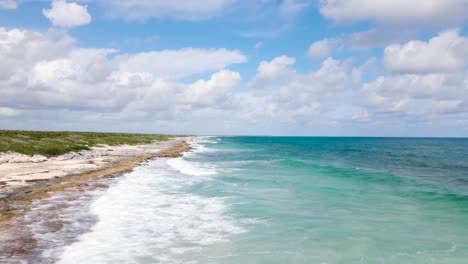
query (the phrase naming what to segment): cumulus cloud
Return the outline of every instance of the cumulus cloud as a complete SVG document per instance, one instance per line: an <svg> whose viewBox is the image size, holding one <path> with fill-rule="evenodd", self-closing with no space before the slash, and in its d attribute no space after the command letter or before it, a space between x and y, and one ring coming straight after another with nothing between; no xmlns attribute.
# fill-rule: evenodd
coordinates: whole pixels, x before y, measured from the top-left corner
<svg viewBox="0 0 468 264"><path fill-rule="evenodd" d="M226 120L220 129L227 133L234 128L240 129L251 124L262 124L270 130L269 122L276 117L283 122L300 126L307 122L327 119L331 115L325 114L343 111L337 100L349 91L353 82L353 70L350 64L329 58L317 69L303 74L297 73L294 68L295 58L284 56L261 62L254 78L263 89L255 89L248 92L237 92L242 76L237 72L226 69L229 65L245 61L245 56L237 50L215 49L190 49L156 51L145 53L123 54L111 49L93 49L77 47L75 41L66 34L51 31L43 33L24 30L0 28L0 56L4 59L0 63L0 92L1 122L10 122L10 127L16 124L16 128L30 128L11 121L12 116L21 113L22 123L42 128L39 122L44 122L47 128L59 128L56 122L60 121L62 129L75 129L80 119L82 129L86 129L85 124L94 129L119 129L118 124L124 121L145 124L146 129L152 125L163 126L165 132L206 132L216 128L211 126L212 120ZM184 78L201 73L210 73L208 77L190 81ZM147 55L152 60L143 60ZM140 128L137 124L132 129Z"/></svg>
<svg viewBox="0 0 468 264"><path fill-rule="evenodd" d="M0 9L16 9L17 7L17 1L15 0L0 0Z"/></svg>
<svg viewBox="0 0 468 264"><path fill-rule="evenodd" d="M378 1L370 0L322 0L320 6L321 15L339 22L375 21L380 24L395 24L412 23L413 26L452 26L457 25L467 19L468 15L468 2L465 0L455 0L451 1L439 0L414 0L410 2L403 0L382 0Z"/></svg>
<svg viewBox="0 0 468 264"><path fill-rule="evenodd" d="M241 79L240 73L227 70L222 70L212 75L209 80L200 80L190 85L184 92L185 102L194 104L199 105L212 105L216 106L221 104L220 100L226 99L229 91L238 84Z"/></svg>
<svg viewBox="0 0 468 264"><path fill-rule="evenodd" d="M263 89L254 90L251 94L243 94L237 99L243 103L242 109L249 109L245 116L252 120L263 120L271 118L275 118L284 122L300 123L304 124L321 120L327 123L333 114L341 111L341 107L338 103L342 97L352 90L355 84L352 77L353 67L347 62L342 62L329 58L323 61L319 69L302 74L298 73L291 67L294 63L296 59L286 56L280 56L268 62L264 61L260 63L256 76L254 77L255 85ZM278 80L281 75L282 79Z"/></svg>
<svg viewBox="0 0 468 264"><path fill-rule="evenodd" d="M271 61L261 61L258 67L258 71L255 79L261 79L265 80L278 79L293 72L292 68L289 67L295 63L297 59L283 55L275 58Z"/></svg>
<svg viewBox="0 0 468 264"><path fill-rule="evenodd" d="M385 48L383 62L385 68L389 71L403 73L423 73L450 72L463 70L468 63L468 39L459 35L459 31L455 29L446 31L440 33L426 42L417 40L410 41L402 45L398 44L391 45Z"/></svg>
<svg viewBox="0 0 468 264"><path fill-rule="evenodd" d="M422 75L412 74L407 74L391 76L380 76L375 81L365 84L360 91L360 95L363 102L370 112L376 114L386 114L411 116L417 119L425 119L435 115L439 117L445 114L466 114L468 111L468 72L452 74L426 74Z"/></svg>
<svg viewBox="0 0 468 264"><path fill-rule="evenodd" d="M308 56L312 59L316 60L321 59L328 57L332 55L333 51L337 50L341 48L342 42L343 40L339 38L332 38L328 39L325 39L317 41L313 43L309 46L308 52Z"/></svg>
<svg viewBox="0 0 468 264"><path fill-rule="evenodd" d="M0 106L15 109L61 109L95 111L120 111L133 102L139 100L152 91L163 90L170 93L182 95L180 88L188 87L178 79L196 74L221 70L207 81L199 81L187 86L199 97L190 103L206 104L214 101L241 77L237 73L222 70L231 64L245 61L245 57L241 52L222 49L194 49L168 50L145 53L110 55L119 51L111 49L93 49L76 47L74 40L68 36L51 31L44 33L16 29L8 30L0 27L0 73L0 88L2 95L0 99ZM158 104L162 93L151 97L152 104ZM212 95L204 98L205 91Z"/></svg>
<svg viewBox="0 0 468 264"><path fill-rule="evenodd" d="M27 30L0 28L0 124L18 128L92 129L171 132L176 133L216 133L237 134L241 133L302 134L327 133L346 125L372 127L378 122L395 125L395 130L402 126L429 120L437 121L450 119L450 126L466 126L468 118L468 79L466 46L467 40L456 30L444 31L427 41L415 40L389 46L385 49L383 61L385 71L379 73L377 78L372 78L375 61L373 57L361 65L354 65L351 60L340 61L329 57L320 62L318 68L306 70L295 66L296 58L285 55L259 62L255 76L243 83L240 73L228 69L231 65L247 62L246 56L239 50L190 48L125 54L113 49L78 47L74 39L60 31L36 32ZM313 58L323 58L340 49L343 39L327 39L315 43L318 47L325 43L325 52L318 48L314 51ZM122 127L121 122L128 122L133 125L128 129Z"/></svg>
<svg viewBox="0 0 468 264"><path fill-rule="evenodd" d="M128 104L124 110L127 113L138 114L140 118L149 114L156 119L183 119L185 114L189 113L191 115L201 111L205 111L208 109L222 109L229 108L232 89L237 85L241 78L240 73L224 69L212 74L208 80L201 79L190 83L178 82L173 80L157 78L140 87L137 96Z"/></svg>
<svg viewBox="0 0 468 264"><path fill-rule="evenodd" d="M442 32L427 41L412 40L402 44L396 44L390 45L385 48L382 60L384 71L379 73L377 77L362 84L358 83L360 76L365 76L367 81L375 69L373 59L359 67L354 67L352 73L356 87L350 95L347 108L351 116L344 114L341 122L347 122L367 124L367 128L376 127L401 135L395 132L396 127L402 128L410 126L430 128L428 131L419 131L415 134L437 135L437 133L449 133L445 131L430 131L439 128L438 124L453 128L457 131L462 131L468 119L468 72L466 67L468 62L467 39L459 34L459 30L453 29ZM456 133L452 135L461 135Z"/></svg>
<svg viewBox="0 0 468 264"><path fill-rule="evenodd" d="M321 59L329 56L331 52L331 48L329 45L328 40L320 40L311 44L308 50L308 54L310 58L315 59Z"/></svg>
<svg viewBox="0 0 468 264"><path fill-rule="evenodd" d="M53 0L51 9L44 9L43 14L51 21L53 25L64 27L74 27L89 24L92 19L90 15L87 10L87 5L83 6L73 2L68 4L67 0Z"/></svg>
<svg viewBox="0 0 468 264"><path fill-rule="evenodd" d="M398 44L391 45L385 48L383 63L385 69L392 73L379 76L374 80L363 85L359 90L358 97L365 108L366 117L369 121L374 117L384 115L386 120L390 116L410 119L406 122L420 122L430 120L440 120L450 118L459 121L468 118L468 72L466 68L468 61L468 40L460 35L458 30L453 29L441 33L427 41L412 40L402 45Z"/></svg>

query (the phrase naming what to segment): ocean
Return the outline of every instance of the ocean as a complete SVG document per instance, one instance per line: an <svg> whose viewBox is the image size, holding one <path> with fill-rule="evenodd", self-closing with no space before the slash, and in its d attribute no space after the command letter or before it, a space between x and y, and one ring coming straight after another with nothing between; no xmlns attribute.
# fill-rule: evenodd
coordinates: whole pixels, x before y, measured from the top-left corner
<svg viewBox="0 0 468 264"><path fill-rule="evenodd" d="M69 206L56 206L54 213L65 219L60 228L47 232L33 231L42 246L34 257L37 263L292 263L344 264L357 263L445 263L468 264L468 139L418 138L252 137L202 137L193 140L194 151L176 159L155 159L118 178L112 179L109 188L91 191L77 199L70 199ZM31 230L40 230L43 223L31 223ZM51 197L47 206L55 200L62 202L68 199Z"/></svg>

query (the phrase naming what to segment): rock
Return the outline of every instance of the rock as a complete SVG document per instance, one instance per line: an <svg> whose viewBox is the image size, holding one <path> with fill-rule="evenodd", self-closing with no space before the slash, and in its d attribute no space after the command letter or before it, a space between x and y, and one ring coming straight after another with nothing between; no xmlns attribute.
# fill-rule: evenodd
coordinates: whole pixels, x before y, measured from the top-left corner
<svg viewBox="0 0 468 264"><path fill-rule="evenodd" d="M109 188L109 185L102 183L95 183L94 182L93 187L98 188Z"/></svg>
<svg viewBox="0 0 468 264"><path fill-rule="evenodd" d="M57 157L57 160L69 160L74 158L79 154L75 152L71 152L69 153L68 153L61 155Z"/></svg>
<svg viewBox="0 0 468 264"><path fill-rule="evenodd" d="M32 162L36 163L43 162L47 160L47 157L40 155L38 155L30 156L18 153L13 152L9 152L7 153L0 153L0 164L7 163L23 163Z"/></svg>
<svg viewBox="0 0 468 264"><path fill-rule="evenodd" d="M43 162L47 160L47 157L40 155L35 155L31 157L31 161L35 163L38 163Z"/></svg>
<svg viewBox="0 0 468 264"><path fill-rule="evenodd" d="M7 163L8 163L9 159L6 155L7 154L1 153L0 154L0 164Z"/></svg>
<svg viewBox="0 0 468 264"><path fill-rule="evenodd" d="M108 155L107 151L103 150L94 149L92 150L88 150L80 152L78 157L76 158L79 159L89 159L98 158L104 156L108 156Z"/></svg>
<svg viewBox="0 0 468 264"><path fill-rule="evenodd" d="M106 150L92 149L93 150L88 150L80 151L79 153L73 152L68 153L57 157L56 159L59 160L68 160L73 159L80 160L84 160L102 157L103 156L107 156L109 155L107 151Z"/></svg>
<svg viewBox="0 0 468 264"><path fill-rule="evenodd" d="M93 151L83 151L79 153L80 155L76 158L79 159L90 159L94 158L99 155L97 154Z"/></svg>
<svg viewBox="0 0 468 264"><path fill-rule="evenodd" d="M9 158L8 163L23 163L30 162L31 157L23 154L17 153L9 153L6 155L10 157Z"/></svg>
<svg viewBox="0 0 468 264"><path fill-rule="evenodd" d="M28 180L23 180L27 183L39 182L44 181L49 181L49 179L26 179Z"/></svg>

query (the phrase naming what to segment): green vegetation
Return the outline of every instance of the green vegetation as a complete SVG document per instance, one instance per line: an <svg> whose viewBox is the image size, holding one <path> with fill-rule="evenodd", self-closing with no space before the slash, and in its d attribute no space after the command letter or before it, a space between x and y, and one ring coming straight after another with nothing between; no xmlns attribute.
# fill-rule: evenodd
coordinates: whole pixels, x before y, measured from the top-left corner
<svg viewBox="0 0 468 264"><path fill-rule="evenodd" d="M57 132L35 131L24 131L0 130L0 152L5 152L12 151L28 155L34 155L36 154L48 156L55 156L67 153L72 151L76 151L86 150L93 146L106 145L122 145L124 144L133 145L149 143L157 141L166 141L172 137L166 135L144 134L110 133L84 132Z"/></svg>

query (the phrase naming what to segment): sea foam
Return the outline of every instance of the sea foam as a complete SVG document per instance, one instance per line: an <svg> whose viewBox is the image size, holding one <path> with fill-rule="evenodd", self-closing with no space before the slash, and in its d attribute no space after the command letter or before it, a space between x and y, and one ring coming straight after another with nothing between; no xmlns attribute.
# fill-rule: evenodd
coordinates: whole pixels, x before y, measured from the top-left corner
<svg viewBox="0 0 468 264"><path fill-rule="evenodd" d="M191 156L206 152L212 151L212 149L208 148L201 143L218 142L216 141L208 140L212 137L199 137L193 139L189 141L192 147L192 151L184 153L184 157L176 158L168 160L167 163L174 169L186 175L199 176L213 175L217 174L218 170L214 165L207 163L203 163L192 161L186 159L191 157Z"/></svg>
<svg viewBox="0 0 468 264"><path fill-rule="evenodd" d="M213 175L217 173L216 168L215 166L205 165L200 164L202 163L193 162L189 162L187 161L183 158L174 158L176 159L172 159L167 162L172 168L180 172L185 174L194 176Z"/></svg>
<svg viewBox="0 0 468 264"><path fill-rule="evenodd" d="M227 241L230 235L242 233L244 229L240 227L234 219L229 217L225 212L229 209L222 197L204 197L184 190L192 184L205 179L197 175L211 175L215 173L213 169L198 163L192 163L181 158L167 160L162 159L149 162L149 166L139 167L124 177L91 205L91 213L97 216L99 220L91 231L80 236L78 241L65 248L58 263L196 263L196 255L206 246Z"/></svg>

